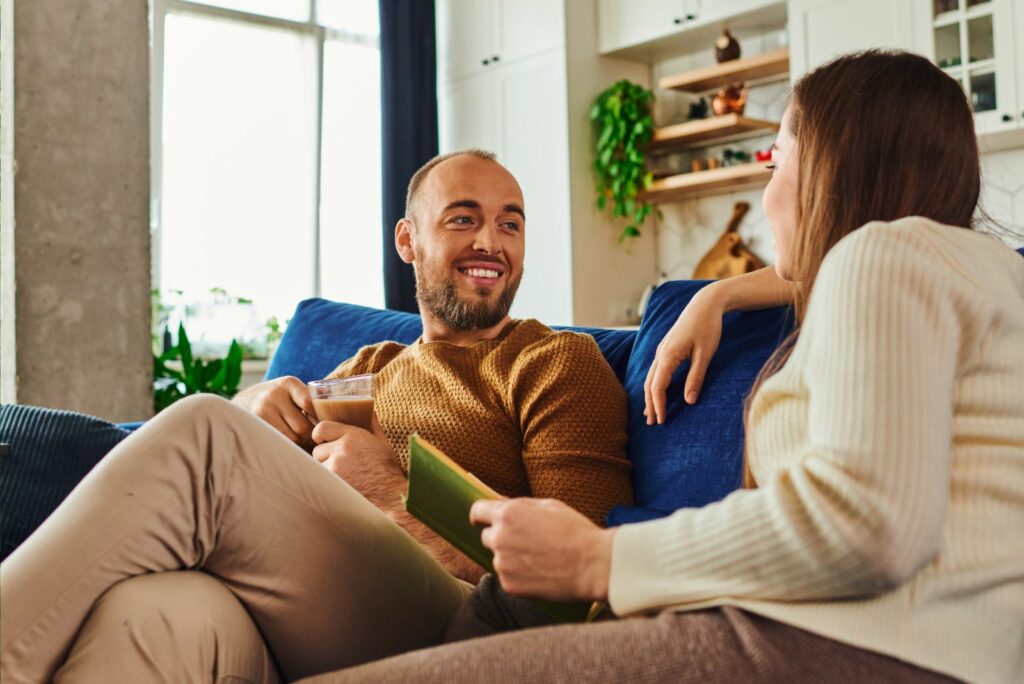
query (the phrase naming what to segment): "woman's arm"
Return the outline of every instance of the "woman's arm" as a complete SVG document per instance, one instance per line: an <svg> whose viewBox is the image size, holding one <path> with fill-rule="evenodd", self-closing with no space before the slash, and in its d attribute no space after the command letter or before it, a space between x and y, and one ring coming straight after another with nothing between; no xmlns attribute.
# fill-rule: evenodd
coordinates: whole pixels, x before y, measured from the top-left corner
<svg viewBox="0 0 1024 684"><path fill-rule="evenodd" d="M744 490L700 509L684 509L667 518L605 531L553 510L542 517L537 504L519 500L482 504L472 512L476 522L491 525L483 540L503 562L495 565L504 586L515 586L518 592L552 598L601 598L606 594L619 615L728 597L784 601L831 600L876 594L904 583L939 551L948 504L953 416L953 393L963 332L972 315L970 283L934 267L930 244L907 227L865 227L836 247L823 265L799 343L792 357L807 388L806 407L794 406L791 394L773 409L776 418L765 418L760 429L791 430L802 437L798 452L766 454L778 464L757 490ZM590 565L602 572L611 567L604 579L583 569Z"/></svg>
<svg viewBox="0 0 1024 684"><path fill-rule="evenodd" d="M691 365L687 375L684 391L684 400L690 404L696 403L704 379L707 367L720 342L722 316L729 311L747 311L789 304L793 297L793 284L780 278L770 266L754 272L714 282L701 289L691 300L669 332L659 345L645 383L645 413L648 425L663 423L667 412L666 391L674 372L683 361L690 359Z"/></svg>

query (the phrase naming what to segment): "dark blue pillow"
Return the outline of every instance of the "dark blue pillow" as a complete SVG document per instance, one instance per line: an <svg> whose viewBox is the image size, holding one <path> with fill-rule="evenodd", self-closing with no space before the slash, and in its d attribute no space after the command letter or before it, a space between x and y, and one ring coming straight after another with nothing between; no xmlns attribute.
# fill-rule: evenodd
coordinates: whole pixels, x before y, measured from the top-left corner
<svg viewBox="0 0 1024 684"><path fill-rule="evenodd" d="M105 454L130 433L102 420L78 413L20 405L0 405L0 442L10 446L8 453L0 458L0 559L5 558L37 528Z"/></svg>
<svg viewBox="0 0 1024 684"><path fill-rule="evenodd" d="M268 369L265 378L271 379L287 375L295 376L305 382L325 377L343 361L351 357L363 346L388 341L410 344L423 333L419 314L377 309L319 299L307 299L298 305ZM591 334L622 382L637 331L593 328L562 327L558 328Z"/></svg>
<svg viewBox="0 0 1024 684"><path fill-rule="evenodd" d="M731 313L724 317L721 343L708 368L707 375L697 404L689 407L682 399L687 362L676 372L668 389L668 417L662 426L647 426L644 415L644 382L658 346L692 296L709 281L673 281L658 287L651 297L628 364L625 384L629 400L629 457L632 462L636 507L615 507L609 514L608 523L614 525L663 517L682 507L698 507L722 498L739 487L742 477L743 437L743 402L763 364L792 327L788 307L753 312Z"/></svg>

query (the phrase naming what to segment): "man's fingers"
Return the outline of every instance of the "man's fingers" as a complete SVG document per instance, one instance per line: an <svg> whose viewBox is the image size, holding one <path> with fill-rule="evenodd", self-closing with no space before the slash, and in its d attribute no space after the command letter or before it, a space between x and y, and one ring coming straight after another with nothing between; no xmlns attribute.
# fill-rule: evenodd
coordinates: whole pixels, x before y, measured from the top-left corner
<svg viewBox="0 0 1024 684"><path fill-rule="evenodd" d="M301 437L292 430L282 416L277 414L261 416L265 421L291 441L297 444L301 443Z"/></svg>
<svg viewBox="0 0 1024 684"><path fill-rule="evenodd" d="M326 444L321 444L313 449L312 454L313 458L322 464L331 456L330 446Z"/></svg>
<svg viewBox="0 0 1024 684"><path fill-rule="evenodd" d="M686 402L691 405L696 403L706 375L706 372L710 357L706 356L699 348L695 348L691 360L691 365L687 375L684 392L684 397Z"/></svg>
<svg viewBox="0 0 1024 684"><path fill-rule="evenodd" d="M281 407L280 417L289 427L293 433L302 437L309 437L313 429L313 425L306 415L293 406Z"/></svg>
<svg viewBox="0 0 1024 684"><path fill-rule="evenodd" d="M314 427L312 427L311 436L314 442L321 444L327 442L332 442L340 439L353 430L361 429L340 422L332 421L321 421Z"/></svg>
<svg viewBox="0 0 1024 684"><path fill-rule="evenodd" d="M316 417L315 409L310 391L307 385L297 378L292 378L287 384L287 388L292 401L309 416Z"/></svg>

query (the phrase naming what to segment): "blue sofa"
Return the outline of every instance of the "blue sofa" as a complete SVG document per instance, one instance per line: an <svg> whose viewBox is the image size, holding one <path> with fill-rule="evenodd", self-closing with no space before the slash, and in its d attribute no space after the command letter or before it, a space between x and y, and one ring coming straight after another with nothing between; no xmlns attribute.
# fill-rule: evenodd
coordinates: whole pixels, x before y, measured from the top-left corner
<svg viewBox="0 0 1024 684"><path fill-rule="evenodd" d="M709 281L673 281L658 287L651 297L639 330L567 328L592 335L627 391L629 402L629 457L632 461L636 506L613 508L607 522L613 525L662 517L681 507L696 507L721 499L740 485L742 470L743 438L743 402L760 368L791 327L788 308L729 314L724 318L722 343L709 368L699 402L691 407L681 401L686 364L678 370L669 389L669 412L667 421L661 426L647 426L643 415L644 381L658 344L692 296ZM305 381L321 378L363 346L386 340L410 343L422 333L418 315L381 310L311 298L299 304L267 372L267 380L291 374Z"/></svg>

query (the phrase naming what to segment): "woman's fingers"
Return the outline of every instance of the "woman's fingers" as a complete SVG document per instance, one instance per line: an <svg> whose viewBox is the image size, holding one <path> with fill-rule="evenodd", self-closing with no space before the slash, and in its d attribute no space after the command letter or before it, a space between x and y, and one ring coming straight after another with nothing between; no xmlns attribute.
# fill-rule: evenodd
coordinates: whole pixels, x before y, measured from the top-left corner
<svg viewBox="0 0 1024 684"><path fill-rule="evenodd" d="M691 356L691 363L687 375L684 391L684 397L686 402L691 405L695 404L697 400L705 378L708 364L710 360L711 354L705 354L700 347L695 347Z"/></svg>
<svg viewBox="0 0 1024 684"><path fill-rule="evenodd" d="M650 367L644 384L645 404L644 413L647 425L653 425L655 421L655 415L653 399L651 388L652 381L658 364L657 354Z"/></svg>
<svg viewBox="0 0 1024 684"><path fill-rule="evenodd" d="M666 393L673 373L680 363L677 358L660 359L655 367L651 381L651 393L655 419L658 424L662 424L667 416L667 408Z"/></svg>

